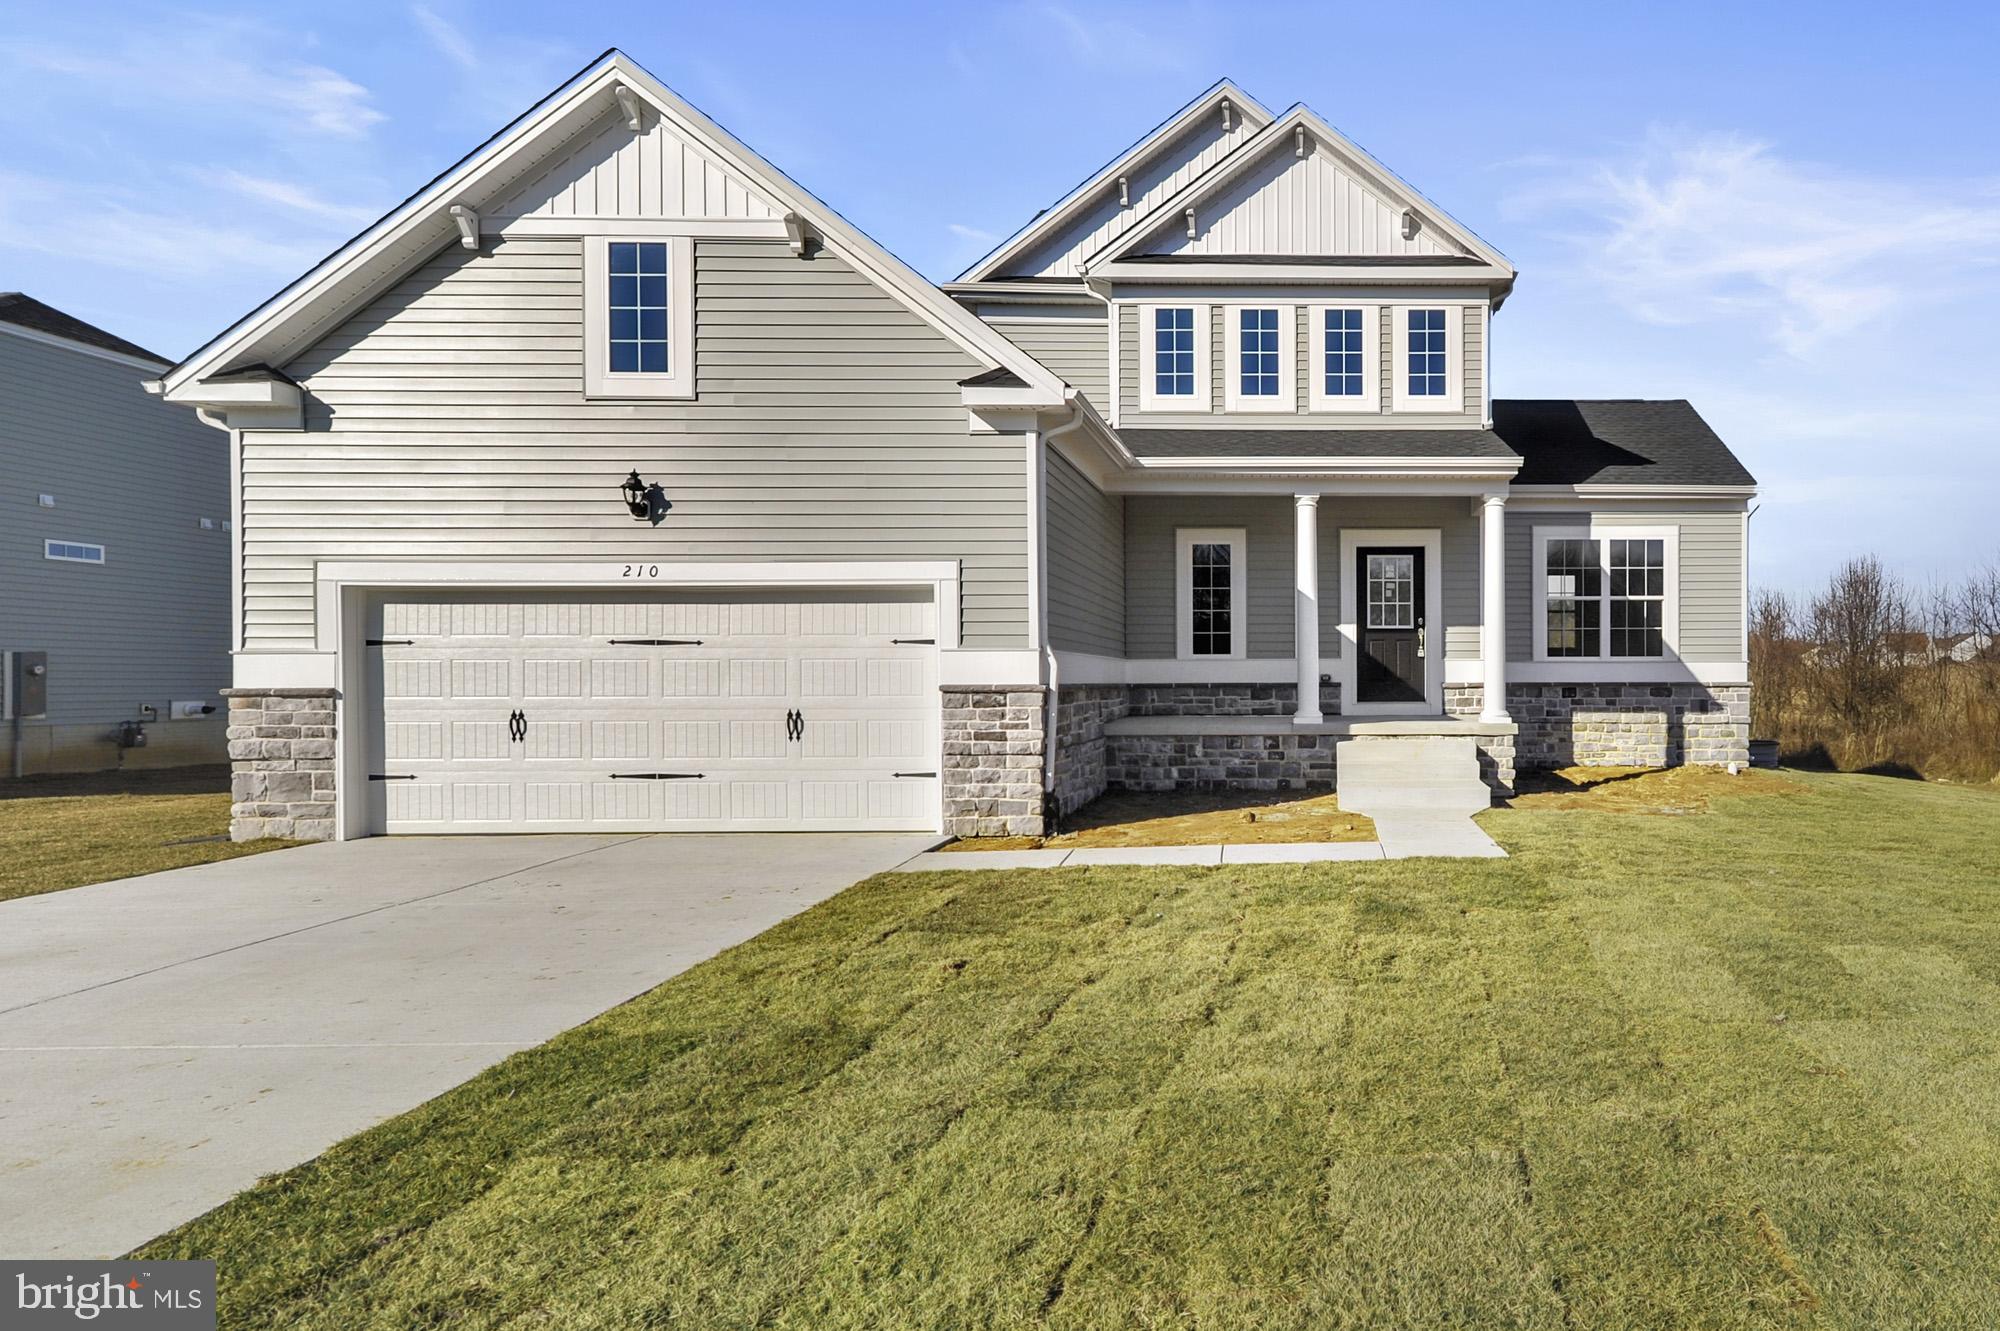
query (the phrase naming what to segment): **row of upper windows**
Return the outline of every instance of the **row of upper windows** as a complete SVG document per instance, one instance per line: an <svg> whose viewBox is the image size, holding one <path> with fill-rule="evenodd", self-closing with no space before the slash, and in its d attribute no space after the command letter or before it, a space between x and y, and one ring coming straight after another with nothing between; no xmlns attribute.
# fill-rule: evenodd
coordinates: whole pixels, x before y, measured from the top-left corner
<svg viewBox="0 0 2000 1331"><path fill-rule="evenodd" d="M1305 406L1311 411L1381 411L1381 318L1390 317L1394 345L1390 410L1433 413L1461 411L1463 306L1325 305L1306 308L1309 349ZM1294 340L1298 317L1295 306L1275 304L1224 306L1224 406L1229 411L1296 411ZM1141 358L1138 410L1159 412L1211 410L1206 305L1141 305Z"/></svg>

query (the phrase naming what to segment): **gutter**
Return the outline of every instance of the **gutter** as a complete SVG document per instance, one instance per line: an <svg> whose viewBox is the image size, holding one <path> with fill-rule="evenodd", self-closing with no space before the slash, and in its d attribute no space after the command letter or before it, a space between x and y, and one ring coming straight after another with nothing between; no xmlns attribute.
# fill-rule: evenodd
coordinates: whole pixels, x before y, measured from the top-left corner
<svg viewBox="0 0 2000 1331"><path fill-rule="evenodd" d="M1038 598L1038 634L1044 652L1046 675L1044 704L1043 811L1045 836L1061 818L1054 794L1056 785L1057 719L1059 706L1060 666L1049 635L1047 593L1044 585ZM1060 438L1082 427L1088 418L1085 408L1076 398L1074 388L1065 388L1070 404L1070 418L1041 437L1042 450L1036 465L1046 468L1047 447ZM1045 584L1047 576L1046 541L1048 498L1045 483L1039 490L1043 510L1037 521L1038 538L1044 546L1044 556L1037 561L1040 576Z"/></svg>

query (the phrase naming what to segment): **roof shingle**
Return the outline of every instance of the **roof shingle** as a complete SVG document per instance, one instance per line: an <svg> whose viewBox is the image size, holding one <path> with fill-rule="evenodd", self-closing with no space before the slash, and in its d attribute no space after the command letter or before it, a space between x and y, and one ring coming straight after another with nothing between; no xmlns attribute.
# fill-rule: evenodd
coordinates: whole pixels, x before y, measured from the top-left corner
<svg viewBox="0 0 2000 1331"><path fill-rule="evenodd" d="M0 321L30 330L104 350L170 365L170 360L65 313L20 292L0 292Z"/></svg>

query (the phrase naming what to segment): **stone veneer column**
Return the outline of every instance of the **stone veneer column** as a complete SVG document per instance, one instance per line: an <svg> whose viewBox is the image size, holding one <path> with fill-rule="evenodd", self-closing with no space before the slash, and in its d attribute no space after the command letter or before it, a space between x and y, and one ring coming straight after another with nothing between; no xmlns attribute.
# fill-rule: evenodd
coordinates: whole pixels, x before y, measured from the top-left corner
<svg viewBox="0 0 2000 1331"><path fill-rule="evenodd" d="M231 838L237 842L272 837L329 841L334 833L336 703L334 689L231 689L223 690L228 702L227 740L232 769Z"/></svg>
<svg viewBox="0 0 2000 1331"><path fill-rule="evenodd" d="M1044 687L1040 685L973 686L953 685L942 688L942 772L945 831L954 835L1040 835L1045 831L1043 781Z"/></svg>

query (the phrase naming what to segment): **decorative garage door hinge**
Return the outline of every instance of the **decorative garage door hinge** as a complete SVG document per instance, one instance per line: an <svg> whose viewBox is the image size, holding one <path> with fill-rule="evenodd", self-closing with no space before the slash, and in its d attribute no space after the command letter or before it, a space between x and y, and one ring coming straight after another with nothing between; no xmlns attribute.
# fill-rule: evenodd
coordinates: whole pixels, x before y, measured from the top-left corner
<svg viewBox="0 0 2000 1331"><path fill-rule="evenodd" d="M939 774L933 770L928 772L895 772L891 775L896 778L934 778Z"/></svg>
<svg viewBox="0 0 2000 1331"><path fill-rule="evenodd" d="M614 780L697 780L706 778L704 773L660 772L647 772L645 773L615 773L610 776Z"/></svg>
<svg viewBox="0 0 2000 1331"><path fill-rule="evenodd" d="M611 645L653 645L657 646L674 645L703 645L703 640L695 639L647 638L614 638L609 640Z"/></svg>
<svg viewBox="0 0 2000 1331"><path fill-rule="evenodd" d="M413 774L403 775L371 774L367 777L371 781L390 781L413 780L418 778Z"/></svg>
<svg viewBox="0 0 2000 1331"><path fill-rule="evenodd" d="M414 640L408 639L366 639L365 646L376 647L390 645L414 645Z"/></svg>

